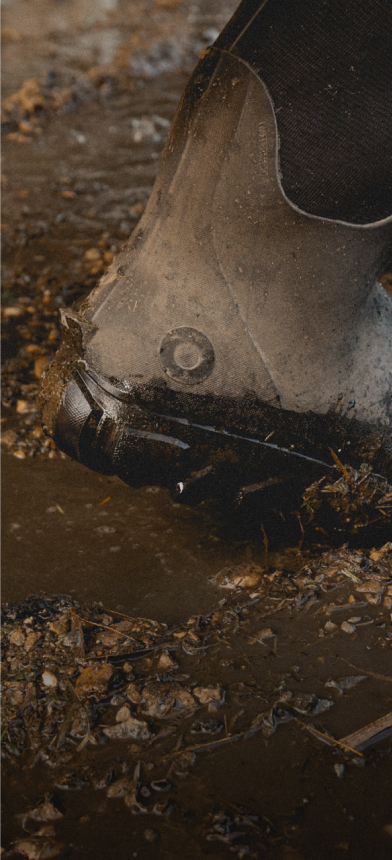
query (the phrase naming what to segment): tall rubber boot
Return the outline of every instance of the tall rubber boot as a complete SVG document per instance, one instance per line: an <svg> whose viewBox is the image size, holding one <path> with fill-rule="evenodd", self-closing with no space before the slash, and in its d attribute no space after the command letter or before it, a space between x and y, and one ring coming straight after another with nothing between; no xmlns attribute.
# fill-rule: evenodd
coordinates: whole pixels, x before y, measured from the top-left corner
<svg viewBox="0 0 392 860"><path fill-rule="evenodd" d="M392 7L389 0L266 0L243 0L231 21L198 64L177 111L148 206L131 239L78 312L62 312L63 343L43 382L44 423L61 449L95 470L117 475L134 486L150 483L181 487L218 475L236 483L290 479L310 481L334 467L334 457L358 467L365 461L388 478L392 477L391 403L392 387L392 301L376 279L392 256L391 57Z"/></svg>

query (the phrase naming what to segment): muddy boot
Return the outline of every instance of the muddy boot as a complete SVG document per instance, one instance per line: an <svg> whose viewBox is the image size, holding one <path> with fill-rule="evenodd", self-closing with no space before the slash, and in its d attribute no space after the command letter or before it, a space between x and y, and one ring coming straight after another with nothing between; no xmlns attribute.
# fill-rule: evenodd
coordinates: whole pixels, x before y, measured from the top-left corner
<svg viewBox="0 0 392 860"><path fill-rule="evenodd" d="M377 281L392 256L392 177L390 107L385 101L392 93L389 35L392 31L390 0L299 0L295 3L244 1L217 40L199 62L178 108L148 206L128 244L78 311L62 311L63 343L43 382L44 422L60 449L93 469L120 477L131 485L162 484L187 492L195 486L208 494L212 485L292 482L307 483L328 472L334 477L337 461L359 468L364 462L388 478L392 477L391 403L392 387L392 301Z"/></svg>

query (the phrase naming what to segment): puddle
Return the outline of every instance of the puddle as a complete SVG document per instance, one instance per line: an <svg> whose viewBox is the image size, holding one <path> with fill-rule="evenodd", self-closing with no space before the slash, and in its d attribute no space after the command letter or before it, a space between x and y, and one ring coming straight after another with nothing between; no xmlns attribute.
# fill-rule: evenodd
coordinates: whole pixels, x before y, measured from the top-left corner
<svg viewBox="0 0 392 860"><path fill-rule="evenodd" d="M229 563L237 564L245 561L263 563L265 556L263 545L258 542L232 542L216 536L216 522L200 510L173 503L167 491L157 487L133 490L115 478L103 477L68 459L21 461L6 455L3 459L3 492L6 503L3 507L3 601L21 600L29 594L44 591L49 594L68 593L80 601L100 601L114 609L136 615L145 615L170 623L194 612L204 614L217 593L207 579Z"/></svg>

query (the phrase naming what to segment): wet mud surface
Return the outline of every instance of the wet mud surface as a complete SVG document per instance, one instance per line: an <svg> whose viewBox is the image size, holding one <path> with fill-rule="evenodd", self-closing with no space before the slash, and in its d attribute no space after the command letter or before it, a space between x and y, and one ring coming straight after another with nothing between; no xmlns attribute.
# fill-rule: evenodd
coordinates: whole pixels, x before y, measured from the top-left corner
<svg viewBox="0 0 392 860"><path fill-rule="evenodd" d="M392 852L390 722L348 742L346 738L392 712L392 559L386 528L381 541L355 539L346 550L335 533L331 551L328 532L318 532L318 545L303 542L300 527L288 547L283 533L266 534L250 506L237 527L211 504L191 508L173 501L167 491L155 487L133 490L116 479L94 474L64 457L42 433L36 403L40 377L59 342L58 311L88 293L135 227L148 198L167 131L185 82L200 52L212 41L236 4L184 0L65 2L7 2L3 17L4 97L3 120L3 591L3 750L3 856L104 858L263 857L291 860L338 857L386 860Z"/></svg>

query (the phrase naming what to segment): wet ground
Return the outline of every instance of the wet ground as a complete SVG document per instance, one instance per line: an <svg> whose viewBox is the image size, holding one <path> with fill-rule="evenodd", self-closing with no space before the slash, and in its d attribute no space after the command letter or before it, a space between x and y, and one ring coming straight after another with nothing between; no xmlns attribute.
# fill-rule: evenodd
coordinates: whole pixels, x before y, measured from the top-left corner
<svg viewBox="0 0 392 860"><path fill-rule="evenodd" d="M4 856L106 858L115 857L266 857L293 860L336 857L389 859L392 849L390 735L368 729L368 739L350 749L336 742L392 712L391 553L379 543L331 558L325 533L319 546L300 545L300 529L294 541L271 552L267 544L279 544L279 535L266 535L261 528L236 528L209 504L190 509L174 502L166 491L155 487L133 490L116 479L98 476L65 458L41 432L36 402L40 376L58 345L58 312L91 288L138 221L149 194L169 124L188 75L197 58L229 16L236 3L178 0L7 2L3 16L4 97L3 120L3 600L20 606L3 618L5 686L3 828ZM136 645L106 630L101 644L87 633L92 626L113 628L125 615L132 627L140 616L169 626L157 629L150 621ZM129 719L146 722L148 737L110 737L103 731ZM93 663L115 668L100 691L78 680ZM89 714L88 731L67 720L77 688L82 721ZM82 652L57 638L77 633ZM45 670L58 680L52 688L43 681ZM126 720L116 718L124 704L130 710ZM58 594L70 596L69 602L50 602ZM44 592L39 603L26 598ZM173 662L159 665L163 653Z"/></svg>

